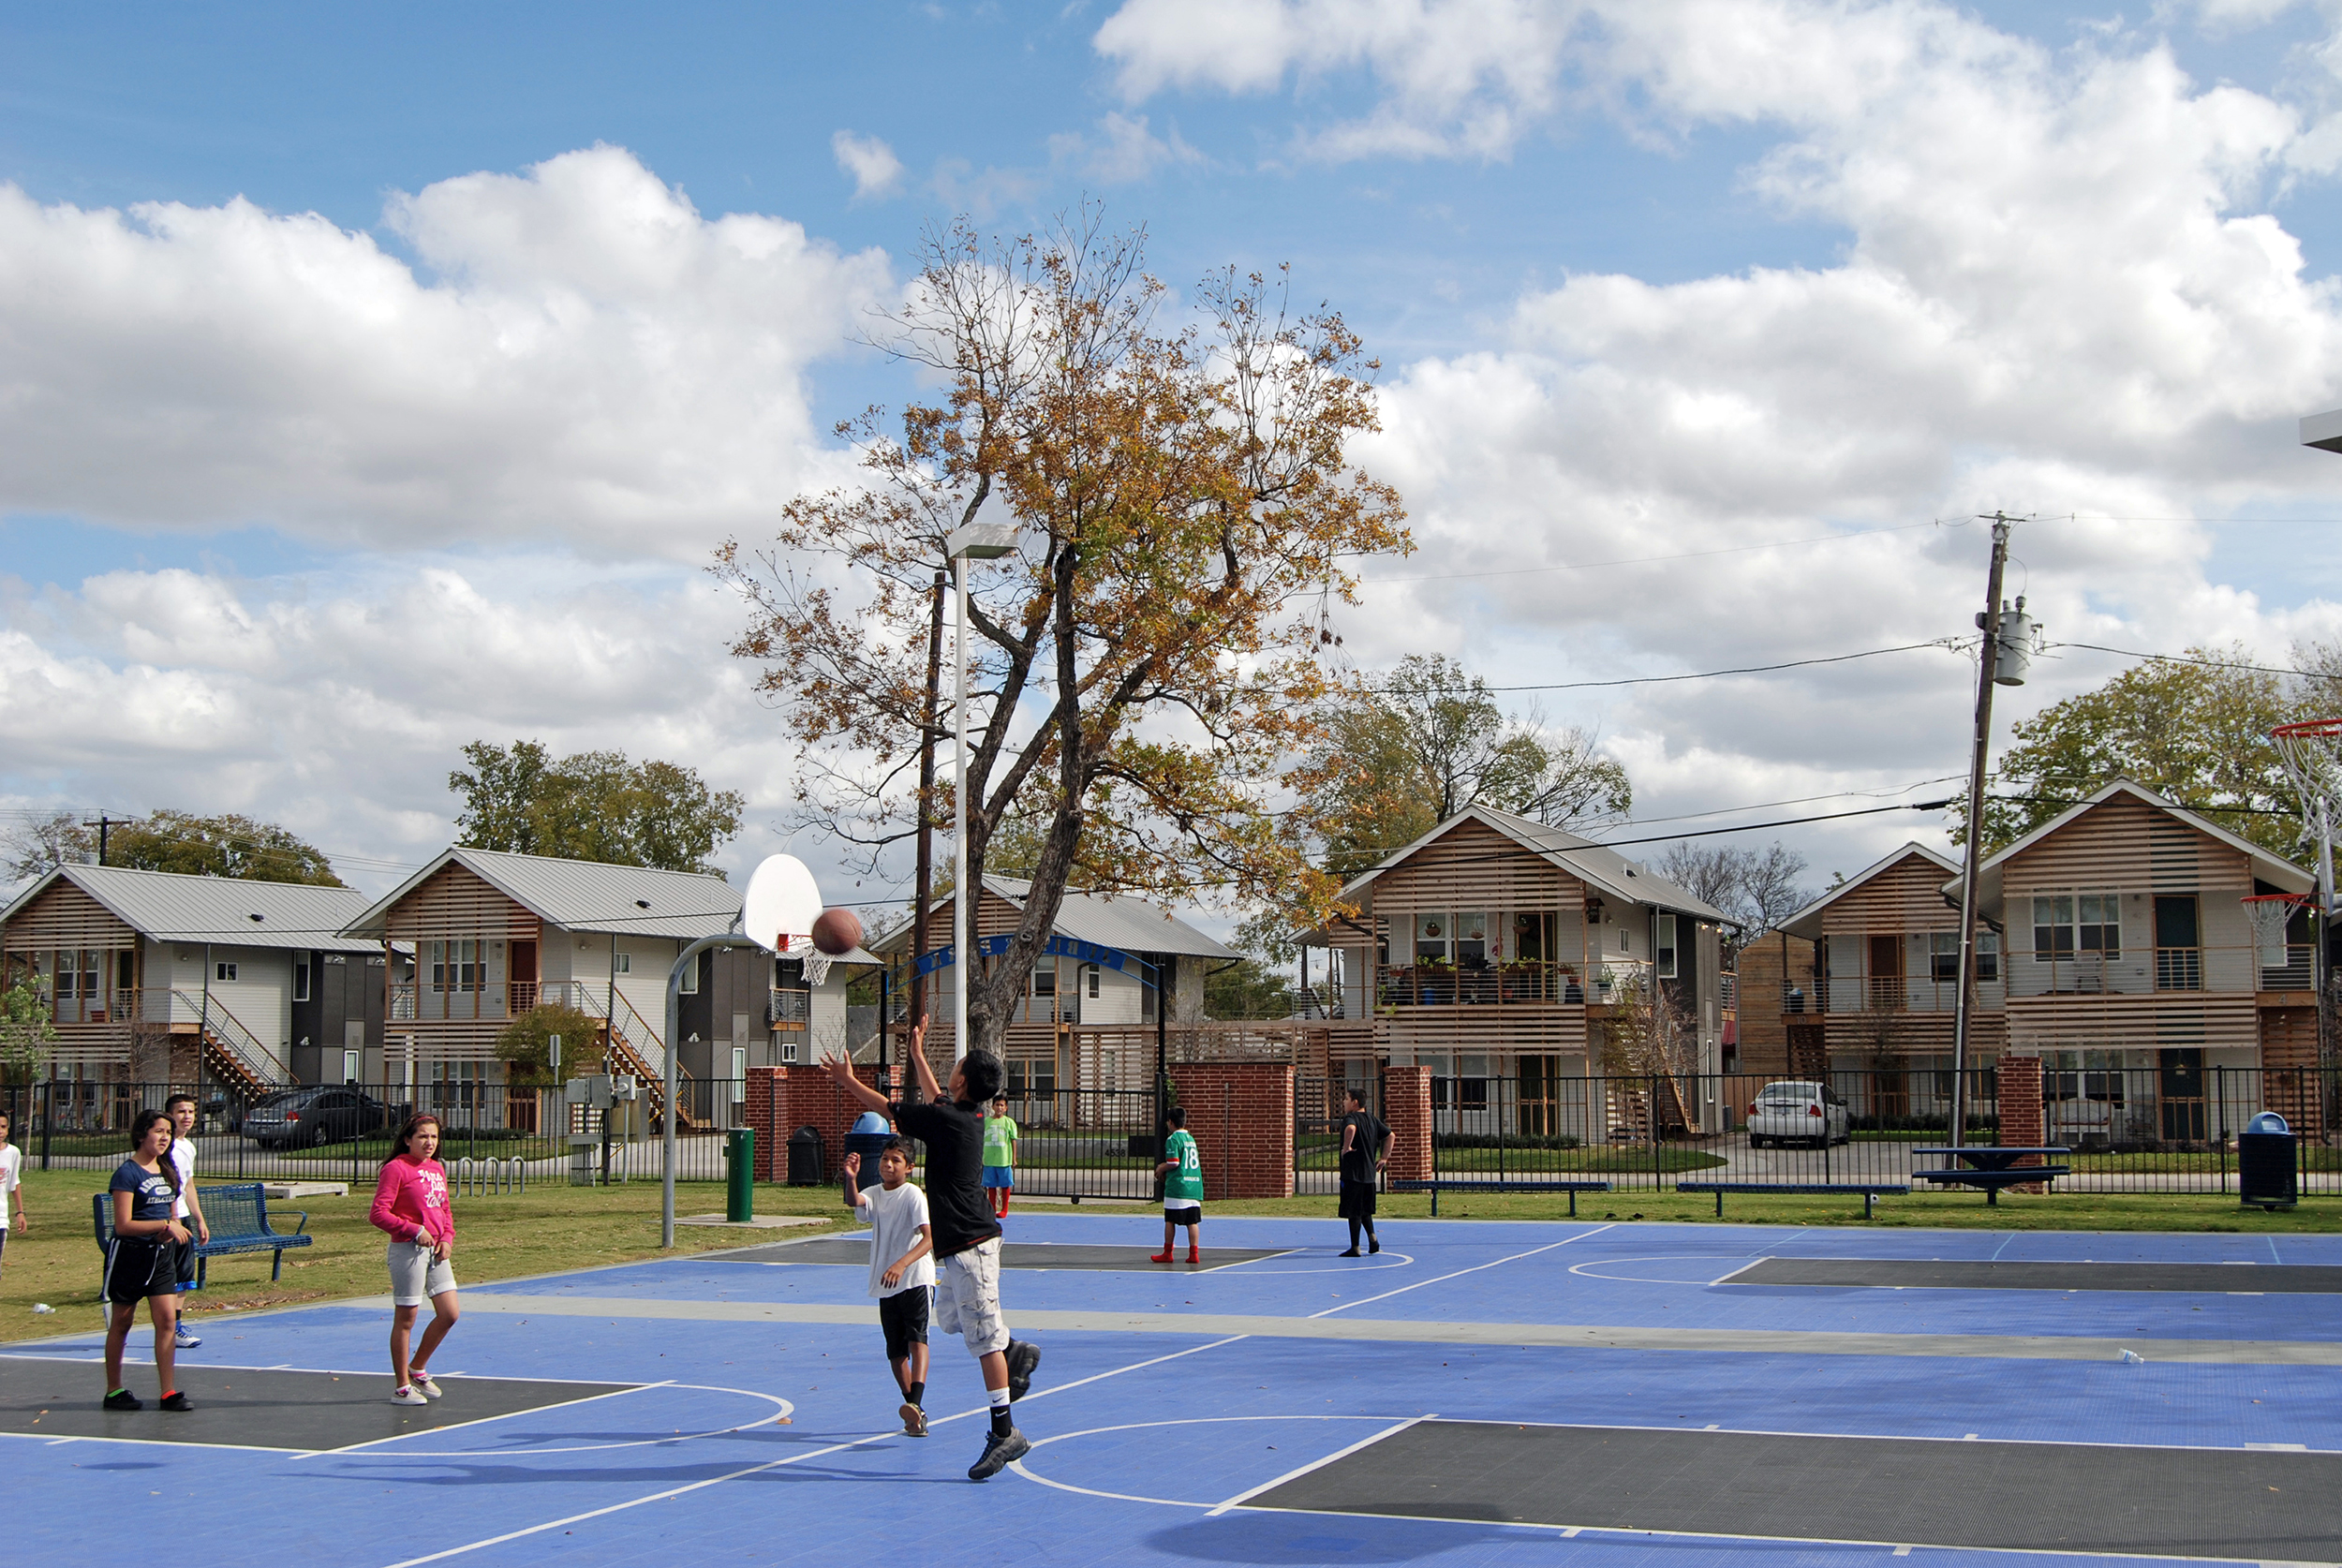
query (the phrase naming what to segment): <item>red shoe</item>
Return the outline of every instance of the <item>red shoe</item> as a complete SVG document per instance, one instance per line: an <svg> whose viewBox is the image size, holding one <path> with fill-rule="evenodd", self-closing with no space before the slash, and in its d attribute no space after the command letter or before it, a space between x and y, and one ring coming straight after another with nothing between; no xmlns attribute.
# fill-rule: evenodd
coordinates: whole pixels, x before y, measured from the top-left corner
<svg viewBox="0 0 2342 1568"><path fill-rule="evenodd" d="M1187 1260L1192 1265L1200 1264L1199 1250L1191 1248Z"/></svg>
<svg viewBox="0 0 2342 1568"><path fill-rule="evenodd" d="M1175 1261L1172 1251L1166 1250L1165 1252L1150 1255L1149 1261L1163 1264L1168 1264Z"/></svg>

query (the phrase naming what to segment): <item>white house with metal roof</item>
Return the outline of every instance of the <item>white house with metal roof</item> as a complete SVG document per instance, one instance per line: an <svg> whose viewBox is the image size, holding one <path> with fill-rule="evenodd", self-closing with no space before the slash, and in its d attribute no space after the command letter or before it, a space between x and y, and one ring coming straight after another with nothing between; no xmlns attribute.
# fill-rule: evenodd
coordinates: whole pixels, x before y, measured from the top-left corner
<svg viewBox="0 0 2342 1568"><path fill-rule="evenodd" d="M53 1063L64 1077L150 1077L193 1083L198 1045L205 1073L248 1090L278 1087L325 1074L342 1082L345 1049L380 1051L379 1005L369 1013L364 999L381 992L382 948L343 936L342 929L367 903L354 889L218 878L70 864L36 880L0 910L0 979L35 978L59 1031Z"/></svg>

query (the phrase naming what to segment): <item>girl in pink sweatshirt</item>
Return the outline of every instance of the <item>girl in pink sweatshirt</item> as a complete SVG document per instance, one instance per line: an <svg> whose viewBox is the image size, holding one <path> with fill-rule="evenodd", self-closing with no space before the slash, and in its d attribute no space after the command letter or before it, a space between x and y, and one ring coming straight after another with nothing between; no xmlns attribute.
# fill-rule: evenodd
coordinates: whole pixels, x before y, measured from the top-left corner
<svg viewBox="0 0 2342 1568"><path fill-rule="evenodd" d="M426 1114L410 1115L398 1132L392 1156L383 1166L370 1213L371 1222L390 1236L388 1257L395 1309L389 1345L396 1385L390 1402L420 1406L441 1397L442 1391L426 1370L431 1356L459 1318L456 1282L452 1266L454 1233L445 1172L436 1157L440 1138L439 1121ZM417 1312L426 1298L436 1312L410 1361L409 1339Z"/></svg>

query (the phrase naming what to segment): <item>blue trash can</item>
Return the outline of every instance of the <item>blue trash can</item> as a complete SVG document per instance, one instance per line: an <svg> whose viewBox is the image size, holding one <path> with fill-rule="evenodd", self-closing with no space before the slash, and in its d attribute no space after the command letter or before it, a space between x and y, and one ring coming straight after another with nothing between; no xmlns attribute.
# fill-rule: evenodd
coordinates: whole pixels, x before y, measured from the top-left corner
<svg viewBox="0 0 2342 1568"><path fill-rule="evenodd" d="M2298 1206L2298 1142L2282 1115L2265 1110L2255 1115L2238 1138L2239 1190L2242 1206L2273 1210Z"/></svg>
<svg viewBox="0 0 2342 1568"><path fill-rule="evenodd" d="M878 1157L884 1145L894 1134L886 1117L876 1112L865 1111L857 1119L844 1140L844 1152L862 1156L857 1180L858 1186L865 1189L879 1184Z"/></svg>

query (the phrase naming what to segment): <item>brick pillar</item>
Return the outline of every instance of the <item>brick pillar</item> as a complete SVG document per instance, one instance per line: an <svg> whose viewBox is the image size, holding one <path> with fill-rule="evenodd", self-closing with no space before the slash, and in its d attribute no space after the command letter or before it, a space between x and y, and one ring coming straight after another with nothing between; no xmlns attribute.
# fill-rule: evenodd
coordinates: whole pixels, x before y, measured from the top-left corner
<svg viewBox="0 0 2342 1568"><path fill-rule="evenodd" d="M1295 1132L1294 1068L1283 1063L1172 1063L1169 1072L1187 1117L1186 1127L1199 1146L1208 1202L1230 1198L1285 1197L1294 1192Z"/></svg>
<svg viewBox="0 0 2342 1568"><path fill-rule="evenodd" d="M788 1096L787 1069L777 1067L753 1067L749 1070L746 1095L745 1123L755 1134L754 1179L763 1183L786 1178L785 1146Z"/></svg>
<svg viewBox="0 0 2342 1568"><path fill-rule="evenodd" d="M1428 1067L1391 1065L1383 1069L1384 1119L1393 1133L1393 1147L1386 1171L1390 1180L1430 1180L1434 1173L1432 1146L1431 1072Z"/></svg>
<svg viewBox="0 0 2342 1568"><path fill-rule="evenodd" d="M2042 1091L2042 1066L2039 1057L2001 1056L1997 1062L1997 1109L2000 1143L2009 1146L2042 1146L2045 1142L2045 1103ZM2045 1190L2042 1183L2024 1184L2020 1190L2037 1193ZM2039 1156L2025 1156L2018 1164L2041 1164Z"/></svg>

